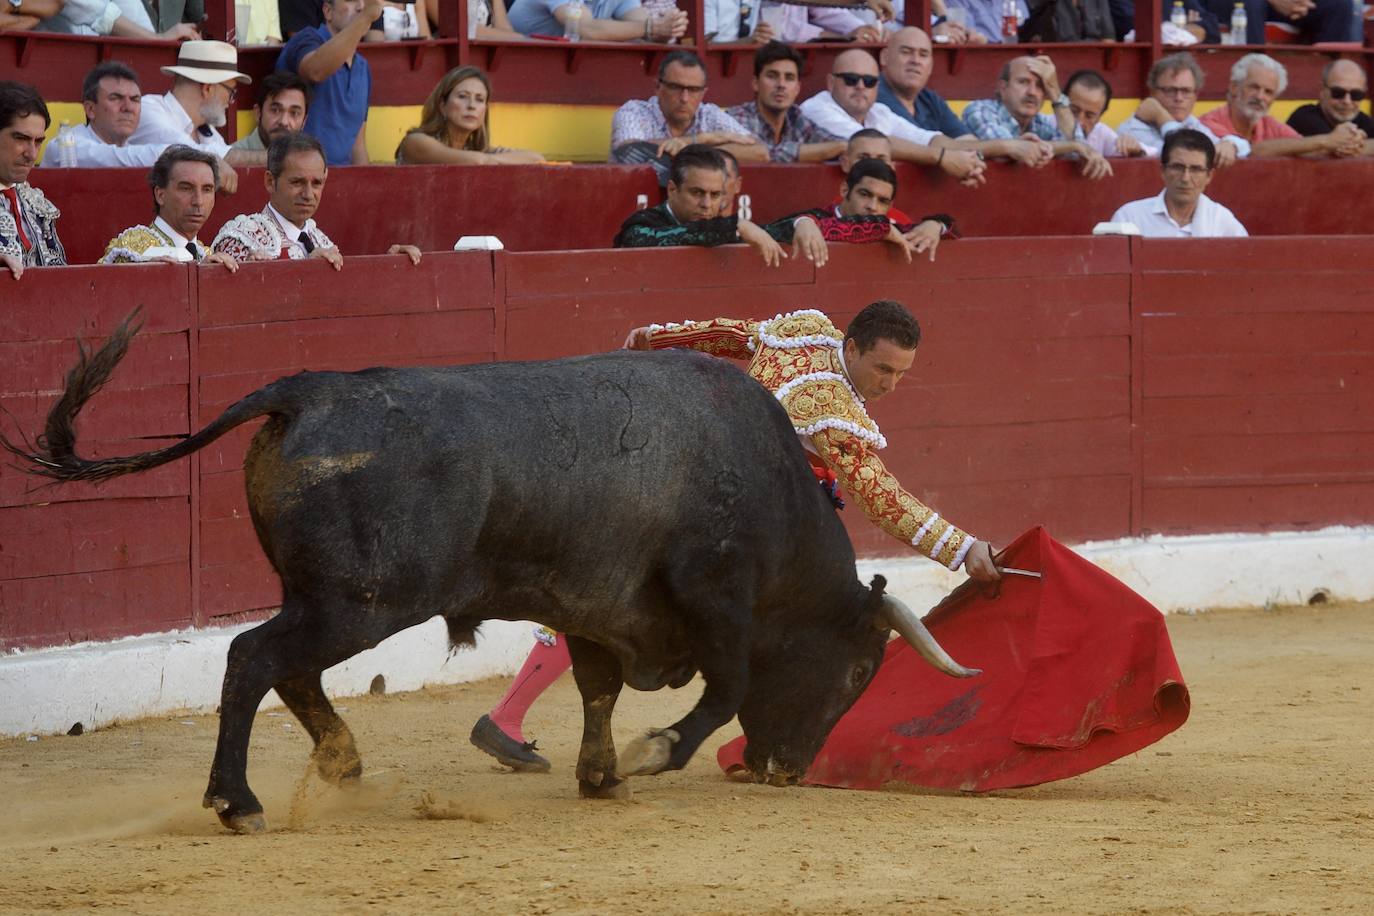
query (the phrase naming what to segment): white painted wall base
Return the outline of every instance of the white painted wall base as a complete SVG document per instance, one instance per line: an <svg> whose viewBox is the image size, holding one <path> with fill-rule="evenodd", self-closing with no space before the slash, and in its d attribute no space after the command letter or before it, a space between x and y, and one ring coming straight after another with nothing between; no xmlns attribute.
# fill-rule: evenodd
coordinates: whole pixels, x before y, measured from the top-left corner
<svg viewBox="0 0 1374 916"><path fill-rule="evenodd" d="M63 733L78 721L90 729L119 720L183 710L205 712L216 707L230 640L252 624L233 628L177 632L11 654L0 658L0 736ZM1303 603L1320 588L1337 600L1374 599L1374 526L1295 533L1149 538L1090 543L1075 548L1166 612L1221 607ZM413 690L427 684L457 683L513 673L533 643L530 624L493 621L482 626L476 648L448 656L445 626L438 618L395 636L325 673L324 684L331 697L365 693L375 675L384 674L388 691ZM888 590L916 609L931 607L964 578L919 557L865 559L858 564L862 580L880 572L890 580ZM269 694L263 706L280 705L275 694Z"/></svg>

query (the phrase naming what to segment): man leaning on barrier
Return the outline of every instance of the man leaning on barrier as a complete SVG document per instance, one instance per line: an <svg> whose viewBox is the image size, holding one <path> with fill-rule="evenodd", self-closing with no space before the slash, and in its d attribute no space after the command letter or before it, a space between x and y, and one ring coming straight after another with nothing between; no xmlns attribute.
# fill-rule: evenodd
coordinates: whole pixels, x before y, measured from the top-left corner
<svg viewBox="0 0 1374 916"><path fill-rule="evenodd" d="M1216 168L1224 168L1251 154L1250 142L1240 137L1219 137L1192 113L1204 80L1203 70L1190 53L1179 52L1160 59L1153 64L1146 79L1151 94L1141 102L1133 116L1118 126L1118 136L1131 136L1148 150L1162 150L1164 139L1174 131L1185 128L1200 131L1215 144Z"/></svg>
<svg viewBox="0 0 1374 916"><path fill-rule="evenodd" d="M153 198L155 217L151 223L128 228L110 241L100 262L107 264L156 262L197 262L218 263L232 271L238 270L236 261L227 255L210 251L196 236L212 213L219 184L217 169L219 159L211 153L178 143L168 147L157 160L148 176Z"/></svg>
<svg viewBox="0 0 1374 916"><path fill-rule="evenodd" d="M1165 143L1161 156L1164 188L1159 195L1125 204L1112 216L1112 223L1133 223L1145 237L1159 238L1245 237L1249 234L1230 210L1206 196L1204 192L1214 174L1216 161L1214 144L1205 134L1189 129L1171 132Z"/></svg>
<svg viewBox="0 0 1374 916"><path fill-rule="evenodd" d="M0 81L0 264L18 280L26 267L66 265L66 256L55 229L60 212L39 190L27 182L36 161L51 119L46 104L34 88L20 83Z"/></svg>

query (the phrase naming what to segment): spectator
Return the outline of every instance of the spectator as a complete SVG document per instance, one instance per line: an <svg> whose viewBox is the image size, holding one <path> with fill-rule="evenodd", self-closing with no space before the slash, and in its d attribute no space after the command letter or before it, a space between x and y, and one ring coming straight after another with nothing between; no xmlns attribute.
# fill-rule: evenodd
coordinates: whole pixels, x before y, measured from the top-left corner
<svg viewBox="0 0 1374 916"><path fill-rule="evenodd" d="M1152 66L1146 80L1152 96L1142 101L1133 116L1120 125L1117 134L1130 136L1138 140L1151 156L1156 154L1148 151L1162 149L1164 139L1175 130L1187 128L1204 133L1214 143L1216 168L1225 168L1250 154L1250 142L1237 137L1222 139L1213 134L1192 112L1203 85L1203 72L1193 57L1186 51L1163 57Z"/></svg>
<svg viewBox="0 0 1374 916"><path fill-rule="evenodd" d="M149 19L149 28L164 35L180 25L189 25L198 32L194 37L199 38L198 30L200 23L206 19L206 12L204 0L142 0L142 5Z"/></svg>
<svg viewBox="0 0 1374 916"><path fill-rule="evenodd" d="M309 85L295 73L276 71L263 78L258 87L257 100L253 108L256 125L254 130L230 146L239 162L244 165L261 166L266 164L268 146L276 137L300 131L305 123L310 103L311 91Z"/></svg>
<svg viewBox="0 0 1374 916"><path fill-rule="evenodd" d="M31 86L0 80L0 262L18 281L26 267L66 265L66 256L57 234L56 224L61 212L38 190L28 183L29 174L37 161L46 131L51 122L47 107L40 95Z"/></svg>
<svg viewBox="0 0 1374 916"><path fill-rule="evenodd" d="M908 260L911 253L928 253L933 262L940 238L953 231L954 222L951 217L941 214L927 216L915 222L893 207L898 186L895 172L889 163L875 156L860 158L848 166L840 191L840 199L832 208L833 215L844 218L882 216L890 220L895 236L901 237L909 247Z"/></svg>
<svg viewBox="0 0 1374 916"><path fill-rule="evenodd" d="M430 20L426 12L427 6L426 0L412 0L412 2L395 2L395 0L384 0L382 14L378 22L373 22L364 40L369 41L395 41L415 39L427 39L431 37Z"/></svg>
<svg viewBox="0 0 1374 916"><path fill-rule="evenodd" d="M317 139L307 134L292 131L272 138L267 154L265 180L269 201L261 212L236 216L224 225L214 239L211 248L240 262L315 258L325 260L337 270L342 270L343 258L337 247L312 219L322 200L328 173L323 148ZM422 259L419 249L410 245L392 245L387 254L407 254L415 265Z"/></svg>
<svg viewBox="0 0 1374 916"><path fill-rule="evenodd" d="M1342 124L1351 124L1365 135L1364 156L1372 153L1370 137L1374 137L1374 120L1360 110L1360 104L1367 96L1367 78L1362 68L1355 61L1336 59L1327 64L1322 72L1322 89L1317 103L1300 106L1289 118L1287 124L1305 137L1334 133ZM1351 155L1339 151L1336 155Z"/></svg>
<svg viewBox="0 0 1374 916"><path fill-rule="evenodd" d="M726 109L726 114L750 131L767 149L768 159L777 162L820 161L834 158L844 150L844 141L818 127L803 114L796 102L800 89L801 54L782 42L770 41L758 50L754 57L753 100Z"/></svg>
<svg viewBox="0 0 1374 916"><path fill-rule="evenodd" d="M1200 43L1218 44L1222 41L1218 18L1207 5L1210 0L1183 0L1186 20L1184 30ZM1124 41L1127 34L1135 30L1135 0L1111 0L1109 6L1117 41ZM1170 22L1173 8L1171 1L1162 4L1162 22ZM1234 1L1226 7L1224 14L1228 23L1232 12ZM1180 44L1185 42L1170 42L1166 33L1165 44Z"/></svg>
<svg viewBox="0 0 1374 916"><path fill-rule="evenodd" d="M725 192L717 215L727 217L737 215L738 200L742 189L742 175L738 161L735 156L725 149L717 147L725 164ZM750 218L746 212L745 219Z"/></svg>
<svg viewBox="0 0 1374 916"><path fill-rule="evenodd" d="M1125 204L1112 216L1112 222L1134 224L1146 237L1159 238L1243 237L1249 234L1229 210L1203 194L1213 175L1215 166L1215 151L1213 142L1200 131L1183 128L1172 132L1165 140L1161 157L1164 188L1159 195Z"/></svg>
<svg viewBox="0 0 1374 916"><path fill-rule="evenodd" d="M1074 136L1076 127L1067 96L1061 92L1053 63L1047 56L1017 57L1003 66L993 98L971 102L965 109L964 120L979 139L1013 139L1029 135L1050 145L1054 156L1078 156L1083 162L1082 175L1096 181L1112 174L1111 166L1103 156L1086 143L1065 138ZM1041 114L1039 110L1048 96L1052 101L1053 116Z"/></svg>
<svg viewBox="0 0 1374 916"><path fill-rule="evenodd" d="M230 165L234 157L217 129L227 124L227 110L236 93L238 83L251 83L251 78L237 70L237 51L231 44L215 41L187 41L179 47L177 65L160 68L163 73L174 77L172 89L164 95L143 97L138 127L126 142L136 145L160 144L166 146L176 144L193 145L221 159L217 184L230 194L237 190L237 176Z"/></svg>
<svg viewBox="0 0 1374 916"><path fill-rule="evenodd" d="M278 0L248 0L244 5L237 0L235 6L248 5L250 12L250 16L247 28L236 21L235 25L237 40L240 45L261 46L280 46L284 38L280 19L281 11Z"/></svg>
<svg viewBox="0 0 1374 916"><path fill-rule="evenodd" d="M422 108L422 123L408 132L396 149L397 164L440 163L473 164L523 164L544 162L544 157L537 152L492 146L490 142L489 111L491 88L487 75L474 66L451 69L431 91Z"/></svg>
<svg viewBox="0 0 1374 916"><path fill-rule="evenodd" d="M1100 73L1092 70L1078 70L1070 76L1065 86L1065 93L1069 100L1070 111L1076 123L1074 138L1086 143L1102 156L1111 157L1143 156L1148 152L1134 137L1119 135L1100 120L1112 99L1111 86Z"/></svg>
<svg viewBox="0 0 1374 916"><path fill-rule="evenodd" d="M869 159L881 161L891 166L892 160L890 140L878 130L865 129L854 134L848 142L846 150L839 160L842 173L847 176L855 165ZM953 232L953 219L945 216L930 217L916 221L894 205L889 205L885 212L891 222L900 226L917 228L927 219L941 219L949 231ZM832 208L842 207L846 193L843 187L840 193L831 203ZM903 230L909 241L915 242L911 228ZM893 189L894 201L896 189L895 183Z"/></svg>
<svg viewBox="0 0 1374 916"><path fill-rule="evenodd" d="M689 19L683 10L674 10L669 16L651 17L638 0L593 0L581 7L579 31L581 39L597 41L646 41L665 42L684 37ZM515 0L509 11L509 22L514 29L524 35L563 36L570 11L568 0Z"/></svg>
<svg viewBox="0 0 1374 916"><path fill-rule="evenodd" d="M211 251L197 239L198 232L211 215L218 186L217 173L218 159L210 153L187 145L177 144L168 147L160 156L150 171L148 180L152 190L155 218L152 223L128 228L111 240L100 262L108 264L159 261L179 262L202 261L218 263L235 272L238 264L229 256Z"/></svg>
<svg viewBox="0 0 1374 916"><path fill-rule="evenodd" d="M718 148L703 144L693 144L682 149L673 158L665 201L653 207L636 211L625 220L613 241L616 248L640 247L711 246L743 242L758 252L768 266L777 266L784 255L777 242L752 221L733 216L719 216L726 190L726 162Z"/></svg>
<svg viewBox="0 0 1374 916"><path fill-rule="evenodd" d="M304 125L304 131L321 140L328 165L367 165L366 124L372 81L367 59L357 53L357 48L373 21L381 15L383 0L322 0L323 24L298 31L282 49L276 63L277 69L297 73L313 86L313 100Z"/></svg>
<svg viewBox="0 0 1374 916"><path fill-rule="evenodd" d="M1266 43L1265 21L1281 22L1297 28L1300 34L1314 42L1335 42L1362 41L1363 36L1355 34L1350 3L1345 0L1243 0L1247 15L1247 31L1244 44L1261 45ZM1236 0L1207 0L1210 9L1221 22L1229 22Z"/></svg>
<svg viewBox="0 0 1374 916"><path fill-rule="evenodd" d="M963 10L969 42L978 44L989 43L997 44L1005 41L1002 34L1004 5L1002 0L945 0L946 10ZM1025 0L1016 0L1018 23L1025 23L1030 14Z"/></svg>
<svg viewBox="0 0 1374 916"><path fill-rule="evenodd" d="M1226 104L1203 115L1201 121L1217 135L1223 137L1238 136L1250 142L1254 156L1291 156L1314 155L1357 156L1364 151L1365 134L1350 122L1340 124L1327 133L1307 138L1268 114L1271 104L1286 89L1287 77L1285 68L1270 56L1253 52L1240 58L1232 67Z"/></svg>
<svg viewBox="0 0 1374 916"><path fill-rule="evenodd" d="M178 22L163 32L157 32L143 5L135 0L62 0L59 12L39 24L37 30L92 36L110 36L154 40L162 39L177 41L196 40L201 37L196 24Z"/></svg>
<svg viewBox="0 0 1374 916"><path fill-rule="evenodd" d="M629 100L616 111L612 123L610 160L614 162L652 162L662 184L667 181L671 160L687 145L719 146L727 149L739 159L759 161L768 159L767 149L755 136L716 105L702 101L707 88L705 66L692 51L676 50L666 55L659 67L656 96L647 100Z"/></svg>
<svg viewBox="0 0 1374 916"><path fill-rule="evenodd" d="M9 0L0 9L0 31L12 30L16 31L37 29L43 23L61 13L66 0Z"/></svg>
<svg viewBox="0 0 1374 916"><path fill-rule="evenodd" d="M477 15L476 38L480 40L505 40L520 39L524 37L512 27L507 12L507 8L503 0L477 0L475 7ZM440 25L439 19L438 2L429 2L426 7L432 28L437 29Z"/></svg>
<svg viewBox="0 0 1374 916"><path fill-rule="evenodd" d="M875 43L883 38L880 23L894 20L894 4L889 0L868 0L863 5L868 9L856 11L832 5L783 4L766 0L705 0L704 13L706 38L713 43L729 43L745 41L761 44L776 40L790 44L822 40L849 40ZM766 19L759 14L764 7L770 8Z"/></svg>
<svg viewBox="0 0 1374 916"><path fill-rule="evenodd" d="M877 99L899 117L925 130L936 131L960 142L951 145L961 149L970 149L989 157L1006 157L1039 168L1052 160L1053 154L1048 145L1034 138L979 140L941 97L927 86L933 67L932 39L922 30L913 26L896 30L880 54L882 68Z"/></svg>
<svg viewBox="0 0 1374 916"><path fill-rule="evenodd" d="M71 128L71 136L75 144L76 158L75 166L82 168L120 167L150 167L168 144L164 143L129 144L129 139L140 125L142 96L137 74L126 65L116 60L96 65L83 80L82 98L87 124ZM41 164L45 167L61 167L60 156L51 148Z"/></svg>
<svg viewBox="0 0 1374 916"><path fill-rule="evenodd" d="M943 135L917 126L897 116L887 106L877 102L878 66L871 54L861 49L850 49L836 56L827 79L827 90L818 93L801 104L801 112L821 128L838 137L846 139L862 128L875 128L893 139L893 154L897 159L940 168L972 187L984 182L984 162L975 151L954 149Z"/></svg>

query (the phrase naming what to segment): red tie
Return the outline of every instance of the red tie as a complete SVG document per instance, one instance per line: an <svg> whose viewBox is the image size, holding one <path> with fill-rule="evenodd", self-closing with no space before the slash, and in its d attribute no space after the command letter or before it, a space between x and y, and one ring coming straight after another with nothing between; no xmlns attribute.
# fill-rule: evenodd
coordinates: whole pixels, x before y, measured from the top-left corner
<svg viewBox="0 0 1374 916"><path fill-rule="evenodd" d="M3 193L8 199L13 212L19 241L24 250L31 248L31 244L25 232L19 205L16 188L10 187L5 189Z"/></svg>

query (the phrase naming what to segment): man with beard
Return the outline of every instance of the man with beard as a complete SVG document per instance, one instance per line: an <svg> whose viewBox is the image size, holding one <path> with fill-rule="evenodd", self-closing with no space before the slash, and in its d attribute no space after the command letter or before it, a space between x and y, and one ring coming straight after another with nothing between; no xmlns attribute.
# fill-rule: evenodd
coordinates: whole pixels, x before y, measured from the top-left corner
<svg viewBox="0 0 1374 916"><path fill-rule="evenodd" d="M253 110L258 125L253 131L233 144L231 149L244 165L266 166L268 146L278 137L297 132L302 129L308 113L311 91L309 85L296 74L277 71L263 78L258 87L257 100Z"/></svg>
<svg viewBox="0 0 1374 916"><path fill-rule="evenodd" d="M155 218L152 223L128 228L111 240L99 263L109 264L157 261L178 262L215 262L235 272L237 264L230 256L212 252L197 239L198 232L208 219L213 209L218 184L216 168L219 161L211 153L178 143L167 148L151 169L148 180L152 190Z"/></svg>
<svg viewBox="0 0 1374 916"><path fill-rule="evenodd" d="M227 111L240 83L251 83L251 78L237 70L237 52L233 45L217 41L186 41L179 47L177 65L161 68L161 72L174 77L173 88L164 95L143 97L137 129L126 140L131 144L182 144L196 147L222 160L219 164L219 184L228 194L237 190L237 176L231 166L235 157L217 129L227 124Z"/></svg>
<svg viewBox="0 0 1374 916"><path fill-rule="evenodd" d="M212 250L240 261L297 260L311 258L325 260L337 270L342 270L343 258L338 248L317 225L313 217L321 202L327 178L327 169L323 148L317 138L301 133L285 133L273 139L266 153L265 185L269 195L269 202L260 213L239 215L222 226L211 246ZM419 263L422 254L414 245L391 245L388 254L406 254L415 265Z"/></svg>
<svg viewBox="0 0 1374 916"><path fill-rule="evenodd" d="M971 102L964 111L964 120L975 136L982 140L1010 140L1030 136L1049 145L1055 157L1077 157L1083 162L1082 175L1096 181L1112 174L1111 166L1103 156L1084 142L1073 140L1076 125L1067 95L1061 92L1053 62L1045 55L1034 57L1024 56L1013 59L1003 66L993 98ZM1053 116L1038 113L1047 97L1051 100Z"/></svg>
<svg viewBox="0 0 1374 916"><path fill-rule="evenodd" d="M46 104L36 90L28 85L0 80L0 268L6 268L17 281L28 266L65 266L66 256L54 227L61 213L39 190L27 183L51 120Z"/></svg>
<svg viewBox="0 0 1374 916"><path fill-rule="evenodd" d="M1243 55L1232 67L1226 105L1215 109L1202 116L1200 121L1219 137L1237 136L1251 143L1253 156L1287 156L1330 155L1341 157L1362 155L1365 145L1365 134L1352 123L1343 121L1327 133L1306 137L1268 114L1271 105L1287 86L1286 69L1277 61L1261 52Z"/></svg>
<svg viewBox="0 0 1374 916"><path fill-rule="evenodd" d="M800 89L800 75L803 59L795 49L781 42L771 40L755 53L753 82L754 100L726 109L726 113L746 128L765 145L770 160L776 162L804 162L832 159L844 152L844 141L818 126L803 114L796 102Z"/></svg>

